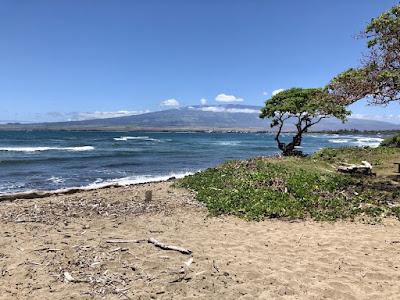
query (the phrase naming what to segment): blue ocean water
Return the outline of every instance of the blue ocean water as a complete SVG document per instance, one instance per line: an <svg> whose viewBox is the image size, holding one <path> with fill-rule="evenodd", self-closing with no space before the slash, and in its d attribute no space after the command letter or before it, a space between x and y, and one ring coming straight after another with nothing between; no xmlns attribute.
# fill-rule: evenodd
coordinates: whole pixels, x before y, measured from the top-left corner
<svg viewBox="0 0 400 300"><path fill-rule="evenodd" d="M36 132L0 132L0 194L44 190L53 190L76 187L96 187L112 183L127 184L161 180L174 176L179 177L210 167L227 160L279 154L272 134L260 133L176 133L134 132L93 132L40 131ZM304 153L311 153L323 147L354 146L377 146L382 139L382 136L358 135L307 134L302 145Z"/></svg>

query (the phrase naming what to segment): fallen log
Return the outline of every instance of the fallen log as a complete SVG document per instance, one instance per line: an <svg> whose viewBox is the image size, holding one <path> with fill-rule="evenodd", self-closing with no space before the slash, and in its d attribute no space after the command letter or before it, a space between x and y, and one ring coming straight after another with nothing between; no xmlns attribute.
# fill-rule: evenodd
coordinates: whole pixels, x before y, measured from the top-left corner
<svg viewBox="0 0 400 300"><path fill-rule="evenodd" d="M168 250L177 251L183 254L189 255L193 252L191 250L183 248L178 246L168 245L160 242L153 238L149 238L148 241L148 243L154 244L155 246L164 250Z"/></svg>
<svg viewBox="0 0 400 300"><path fill-rule="evenodd" d="M359 165L353 164L341 164L343 165L337 167L337 171L340 172L344 173L357 174L372 175L372 166L369 162L365 161L361 161L363 162Z"/></svg>

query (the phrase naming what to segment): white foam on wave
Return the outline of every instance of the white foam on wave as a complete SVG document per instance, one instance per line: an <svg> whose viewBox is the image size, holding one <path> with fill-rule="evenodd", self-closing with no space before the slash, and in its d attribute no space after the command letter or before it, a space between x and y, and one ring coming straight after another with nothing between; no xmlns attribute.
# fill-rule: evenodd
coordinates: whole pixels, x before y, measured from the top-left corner
<svg viewBox="0 0 400 300"><path fill-rule="evenodd" d="M379 146L384 139L382 138L357 138L357 140L353 143L356 144L358 146L363 147L367 146L373 148L375 148Z"/></svg>
<svg viewBox="0 0 400 300"><path fill-rule="evenodd" d="M328 141L331 143L348 143L352 140L348 139L329 139Z"/></svg>
<svg viewBox="0 0 400 300"><path fill-rule="evenodd" d="M147 136L120 136L122 137L114 138L115 141L123 141L134 140L151 141L158 142L162 142L163 140L152 138L151 138ZM165 141L169 141L171 140L167 140Z"/></svg>
<svg viewBox="0 0 400 300"><path fill-rule="evenodd" d="M375 143L376 142L381 142L385 139L382 138L376 137L373 138L372 137L368 138L358 138L356 139L360 142L367 142L365 143L371 142Z"/></svg>
<svg viewBox="0 0 400 300"><path fill-rule="evenodd" d="M330 139L328 140L330 143L345 144L349 144L361 147L369 147L374 148L378 147L383 140L383 138L377 137L372 137L352 136L341 136L341 138Z"/></svg>
<svg viewBox="0 0 400 300"><path fill-rule="evenodd" d="M79 147L0 147L0 151L15 152L32 152L51 151L64 151L75 152L90 151L96 149L92 146L81 146Z"/></svg>
<svg viewBox="0 0 400 300"><path fill-rule="evenodd" d="M114 179L104 180L98 179L93 183L80 188L83 190L89 190L107 187L108 186L125 186L139 184L143 183L158 182L165 181L174 178L179 179L194 174L194 172L186 172L182 173L171 173L167 175L160 175L156 176L152 175L132 176Z"/></svg>
<svg viewBox="0 0 400 300"><path fill-rule="evenodd" d="M236 146L240 144L242 142L238 141L219 141L214 144L216 144L222 146Z"/></svg>
<svg viewBox="0 0 400 300"><path fill-rule="evenodd" d="M339 136L339 134L328 134L324 133L326 134L309 134L308 136L315 138L335 138L342 137L344 136Z"/></svg>
<svg viewBox="0 0 400 300"><path fill-rule="evenodd" d="M54 176L53 176L48 179L47 180L56 184L59 184L64 182L64 179L60 177Z"/></svg>
<svg viewBox="0 0 400 300"><path fill-rule="evenodd" d="M53 190L30 190L22 192L12 193L8 193L0 192L0 201L2 197L9 199L15 195L21 199L25 198L29 198L29 195L35 194L35 197L42 195L42 196L47 196L59 194L63 194L71 192L87 191L104 188L116 186L125 186L155 182L159 182L166 181L173 178L178 179L194 174L196 172L185 172L181 173L171 173L167 175L153 175L131 176L120 178L106 180L98 179L92 183L85 186L65 188Z"/></svg>
<svg viewBox="0 0 400 300"><path fill-rule="evenodd" d="M60 150L72 151L73 152L90 151L96 149L92 146L82 146L80 147L70 147L60 148Z"/></svg>
<svg viewBox="0 0 400 300"><path fill-rule="evenodd" d="M137 140L146 140L150 138L151 137L145 136L122 136L118 138L114 138L115 141L120 141Z"/></svg>

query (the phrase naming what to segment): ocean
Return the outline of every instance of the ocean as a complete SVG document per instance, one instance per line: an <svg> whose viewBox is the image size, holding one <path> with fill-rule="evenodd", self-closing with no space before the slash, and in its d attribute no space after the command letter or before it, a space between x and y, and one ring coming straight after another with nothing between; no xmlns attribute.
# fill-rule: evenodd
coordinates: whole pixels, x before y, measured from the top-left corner
<svg viewBox="0 0 400 300"><path fill-rule="evenodd" d="M117 132L78 132L56 131L10 132L2 131L0 135L0 195L22 192L56 190L74 188L82 188L89 189L114 184L123 185L165 180L171 177L178 178L218 164L226 160L243 159L259 156L279 155L273 135L265 133L195 133ZM377 135L306 134L302 146L304 152L310 154L324 147L359 146L377 147L384 137Z"/></svg>

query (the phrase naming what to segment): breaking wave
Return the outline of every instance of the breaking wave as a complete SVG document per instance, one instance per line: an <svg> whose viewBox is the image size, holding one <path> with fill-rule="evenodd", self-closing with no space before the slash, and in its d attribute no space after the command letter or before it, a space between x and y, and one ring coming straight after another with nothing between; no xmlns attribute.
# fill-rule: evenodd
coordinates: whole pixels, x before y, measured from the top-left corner
<svg viewBox="0 0 400 300"><path fill-rule="evenodd" d="M53 190L32 190L16 193L4 193L0 192L0 201L3 200L22 199L26 198L27 199L39 197L46 197L51 195L62 194L66 194L73 193L81 191L86 191L110 187L127 186L131 185L155 182L160 182L169 180L174 179L178 179L182 178L186 176L192 175L196 172L184 172L182 173L171 173L167 175L161 175L155 176L147 175L131 176L120 178L104 180L100 179L95 180L94 182L85 186L75 187L71 187ZM62 178L56 177L52 177L48 180L56 183L60 183L63 181Z"/></svg>
<svg viewBox="0 0 400 300"><path fill-rule="evenodd" d="M222 146L236 146L242 143L239 141L219 141L214 144L216 144Z"/></svg>
<svg viewBox="0 0 400 300"><path fill-rule="evenodd" d="M154 138L152 138L148 136L120 136L122 137L114 138L115 141L123 141L136 140L147 141L160 142L167 141L171 141L170 139L166 140L162 140Z"/></svg>
<svg viewBox="0 0 400 300"><path fill-rule="evenodd" d="M352 140L348 139L329 139L328 141L331 143L348 143Z"/></svg>
<svg viewBox="0 0 400 300"><path fill-rule="evenodd" d="M327 140L331 143L342 144L348 144L361 147L370 147L375 148L379 146L380 144L384 139L383 138L375 137L356 137L355 135L355 137L331 139Z"/></svg>
<svg viewBox="0 0 400 300"><path fill-rule="evenodd" d="M380 144L384 139L380 138L359 138L353 143L360 147L367 146L374 148L378 147Z"/></svg>

